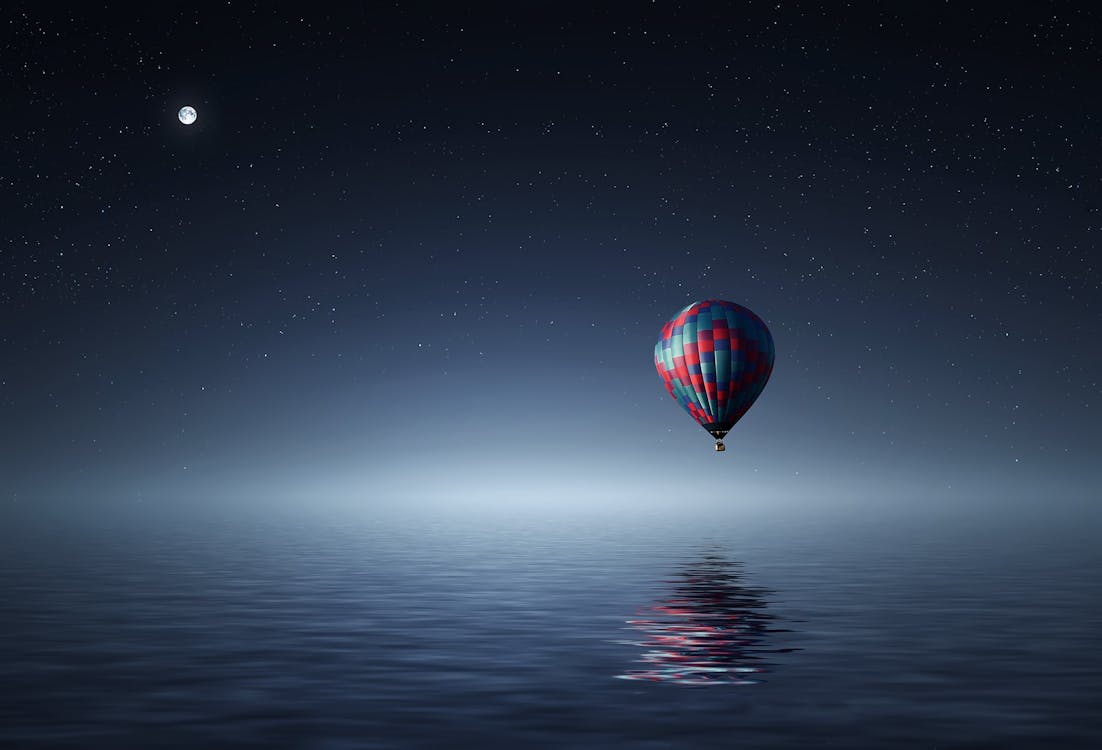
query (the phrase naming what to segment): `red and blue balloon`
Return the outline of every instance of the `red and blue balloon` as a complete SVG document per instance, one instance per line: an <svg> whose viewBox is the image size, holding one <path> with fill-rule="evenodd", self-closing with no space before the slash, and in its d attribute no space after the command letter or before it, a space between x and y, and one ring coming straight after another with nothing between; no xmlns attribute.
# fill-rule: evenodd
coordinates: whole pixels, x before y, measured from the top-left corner
<svg viewBox="0 0 1102 750"><path fill-rule="evenodd" d="M772 336L764 322L750 310L733 302L721 300L704 300L685 307L664 325L654 353L655 364L668 392L696 421L716 439L716 451L725 450L722 439L749 409L761 393L772 372L775 354Z"/></svg>

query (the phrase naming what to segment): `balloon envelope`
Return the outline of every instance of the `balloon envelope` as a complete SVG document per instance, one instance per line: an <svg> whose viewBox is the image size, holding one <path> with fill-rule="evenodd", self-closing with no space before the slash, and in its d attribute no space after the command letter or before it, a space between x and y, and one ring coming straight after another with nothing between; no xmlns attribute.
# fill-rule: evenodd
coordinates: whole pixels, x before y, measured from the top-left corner
<svg viewBox="0 0 1102 750"><path fill-rule="evenodd" d="M654 353L656 368L670 394L696 421L716 438L722 438L748 410L761 393L772 371L775 353L772 337L764 322L750 310L733 302L721 300L704 300L685 307L664 325Z"/></svg>

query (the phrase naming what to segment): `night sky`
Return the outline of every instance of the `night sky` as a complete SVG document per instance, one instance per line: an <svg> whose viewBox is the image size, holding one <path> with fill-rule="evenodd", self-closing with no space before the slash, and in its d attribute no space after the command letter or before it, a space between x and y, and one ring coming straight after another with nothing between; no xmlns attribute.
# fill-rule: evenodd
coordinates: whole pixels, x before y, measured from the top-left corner
<svg viewBox="0 0 1102 750"><path fill-rule="evenodd" d="M1100 383L1102 175L1102 14L1092 3L672 4L507 4L471 10L411 4L231 4L161 3L154 9L18 4L4 12L0 77L5 109L0 146L0 488L5 504L348 502L374 508L420 500L498 506L745 503L1047 503L1091 496L1101 484ZM666 393L651 361L660 326L684 304L703 298L729 299L753 309L771 328L778 352L773 377L756 405L730 434L724 455ZM197 108L198 122L182 126L175 113L184 104Z"/></svg>

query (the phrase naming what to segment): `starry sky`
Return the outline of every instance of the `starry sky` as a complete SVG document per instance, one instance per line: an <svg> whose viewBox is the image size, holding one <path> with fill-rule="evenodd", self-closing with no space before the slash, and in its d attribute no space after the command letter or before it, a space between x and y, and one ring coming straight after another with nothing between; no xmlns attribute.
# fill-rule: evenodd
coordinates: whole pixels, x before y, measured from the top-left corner
<svg viewBox="0 0 1102 750"><path fill-rule="evenodd" d="M505 4L468 9L432 4L164 3L139 9L18 3L4 14L0 84L6 106L0 148L0 490L6 503L198 502L349 502L371 507L422 500L490 505L760 503L1048 502L1092 495L1099 486L1100 267L1100 11L1090 3L970 4L961 3ZM759 401L729 436L726 454L666 394L651 361L660 325L685 304L702 298L727 298L751 308L771 327L778 352L773 377ZM198 122L184 127L175 114L185 104L197 108Z"/></svg>

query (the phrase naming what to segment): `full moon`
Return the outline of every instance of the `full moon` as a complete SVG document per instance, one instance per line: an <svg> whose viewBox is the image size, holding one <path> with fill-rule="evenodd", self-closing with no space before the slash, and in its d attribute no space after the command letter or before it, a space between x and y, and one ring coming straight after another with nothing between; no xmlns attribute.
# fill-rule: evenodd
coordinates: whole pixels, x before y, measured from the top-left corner
<svg viewBox="0 0 1102 750"><path fill-rule="evenodd" d="M178 112L178 117L181 123L188 125L194 124L197 118L197 111L191 106L183 106Z"/></svg>

